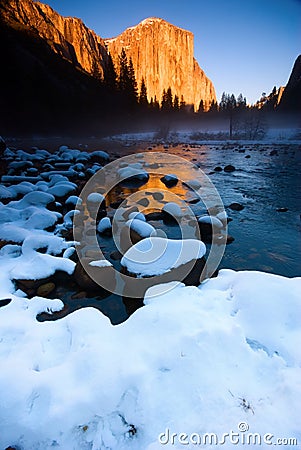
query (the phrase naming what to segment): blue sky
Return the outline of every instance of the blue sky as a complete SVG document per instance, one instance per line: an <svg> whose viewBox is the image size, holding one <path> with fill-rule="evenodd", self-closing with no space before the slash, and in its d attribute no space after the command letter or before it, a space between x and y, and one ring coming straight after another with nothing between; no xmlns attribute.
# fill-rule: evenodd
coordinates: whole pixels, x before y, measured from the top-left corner
<svg viewBox="0 0 301 450"><path fill-rule="evenodd" d="M113 37L144 19L151 16L160 17L178 26L194 32L195 57L214 85L219 100L223 91L237 95L242 92L249 102L254 103L264 91L269 93L273 87L286 84L295 59L301 52L301 0L185 0L72 0L47 0L45 1L62 15L80 17L86 25L102 37Z"/></svg>

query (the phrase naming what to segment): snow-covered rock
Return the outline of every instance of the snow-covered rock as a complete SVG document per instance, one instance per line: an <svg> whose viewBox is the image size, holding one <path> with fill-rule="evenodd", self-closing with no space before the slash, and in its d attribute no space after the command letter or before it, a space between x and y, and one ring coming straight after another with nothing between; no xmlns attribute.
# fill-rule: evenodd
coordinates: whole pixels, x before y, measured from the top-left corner
<svg viewBox="0 0 301 450"><path fill-rule="evenodd" d="M99 222L97 226L97 231L101 234L112 234L112 225L110 220L109 217L103 217Z"/></svg>
<svg viewBox="0 0 301 450"><path fill-rule="evenodd" d="M198 240L191 239L181 240L175 240L158 237L149 237L142 240L129 249L122 258L121 263L129 272L134 274L138 277L160 275L170 271L193 260L200 259L205 255L206 249L204 243Z"/></svg>
<svg viewBox="0 0 301 450"><path fill-rule="evenodd" d="M177 175L173 174L168 174L161 178L161 180L167 187L171 187L176 185L178 183L178 179Z"/></svg>

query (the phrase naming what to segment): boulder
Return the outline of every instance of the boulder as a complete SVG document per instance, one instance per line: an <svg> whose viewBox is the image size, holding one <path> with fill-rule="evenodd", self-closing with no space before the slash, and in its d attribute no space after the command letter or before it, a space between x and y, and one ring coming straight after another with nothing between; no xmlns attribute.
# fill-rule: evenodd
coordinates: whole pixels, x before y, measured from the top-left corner
<svg viewBox="0 0 301 450"><path fill-rule="evenodd" d="M240 211L244 209L244 206L239 203L235 202L234 202L230 204L229 207L231 209L235 211Z"/></svg>
<svg viewBox="0 0 301 450"><path fill-rule="evenodd" d="M84 291L88 293L94 293L97 295L102 295L107 293L108 291L103 287L102 283L105 282L106 286L110 286L111 292L115 292L114 291L116 284L114 269L110 263L104 259L105 260L100 261L106 265L96 265L101 262L93 260L95 259L85 257L80 259L76 265L73 277L78 286ZM89 272L91 275L90 277Z"/></svg>
<svg viewBox="0 0 301 450"><path fill-rule="evenodd" d="M234 166L230 164L231 165L227 165L224 167L224 171L227 172L232 172L236 170Z"/></svg>

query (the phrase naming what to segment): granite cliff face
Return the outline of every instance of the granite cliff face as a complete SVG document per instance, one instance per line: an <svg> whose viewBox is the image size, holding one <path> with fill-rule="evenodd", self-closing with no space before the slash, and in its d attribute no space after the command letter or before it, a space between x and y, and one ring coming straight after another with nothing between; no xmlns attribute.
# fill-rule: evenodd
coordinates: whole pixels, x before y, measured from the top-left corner
<svg viewBox="0 0 301 450"><path fill-rule="evenodd" d="M171 87L172 93L180 98L182 94L186 104L194 104L197 109L202 99L207 110L212 102L216 100L214 87L194 58L194 37L192 33L177 27L159 18L149 18L144 20L136 26L127 29L117 37L104 40L107 48L111 55L116 67L118 67L118 57L124 47L128 58L132 58L137 81L139 87L143 77L145 81L149 100L156 96L157 100L161 100L163 91Z"/></svg>
<svg viewBox="0 0 301 450"><path fill-rule="evenodd" d="M283 110L301 111L301 55L299 55L296 60L293 67L292 71L287 84L284 90L279 104L279 108Z"/></svg>
<svg viewBox="0 0 301 450"><path fill-rule="evenodd" d="M92 75L103 78L107 61L107 52L104 45L104 41L93 31L87 28L79 18L63 17L55 11L49 6L39 2L34 2L31 0L4 0L1 13L8 23L17 23L35 31L40 38L44 39L54 52Z"/></svg>

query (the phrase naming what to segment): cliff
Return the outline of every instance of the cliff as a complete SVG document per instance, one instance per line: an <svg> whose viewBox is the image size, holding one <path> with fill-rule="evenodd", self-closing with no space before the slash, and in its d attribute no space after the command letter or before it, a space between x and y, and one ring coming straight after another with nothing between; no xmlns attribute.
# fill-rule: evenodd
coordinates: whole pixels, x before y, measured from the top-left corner
<svg viewBox="0 0 301 450"><path fill-rule="evenodd" d="M107 53L104 45L104 41L93 31L86 27L80 19L68 17L63 17L55 11L49 6L39 2L34 2L31 0L11 0L3 1L1 8L1 14L6 23L22 25L28 29L33 31L41 38L47 42L54 52L90 74L103 80L107 59Z"/></svg>
<svg viewBox="0 0 301 450"><path fill-rule="evenodd" d="M292 71L287 84L283 92L279 105L279 109L291 111L301 111L301 55L299 55L296 60L293 67Z"/></svg>
<svg viewBox="0 0 301 450"><path fill-rule="evenodd" d="M107 48L111 55L116 67L118 67L118 57L124 47L128 58L132 59L137 81L139 87L143 77L145 81L149 100L156 96L157 100L161 100L163 91L171 87L172 93L180 98L182 94L187 104L194 104L197 109L202 99L207 109L212 101L216 99L214 87L194 58L194 37L192 33L171 24L159 18L149 18L144 20L136 26L127 29L117 37L104 40Z"/></svg>

